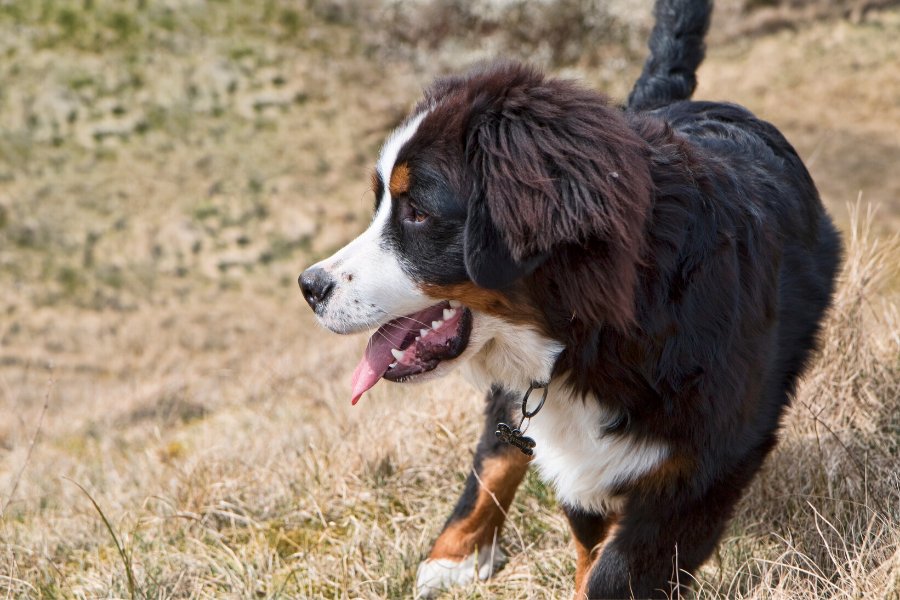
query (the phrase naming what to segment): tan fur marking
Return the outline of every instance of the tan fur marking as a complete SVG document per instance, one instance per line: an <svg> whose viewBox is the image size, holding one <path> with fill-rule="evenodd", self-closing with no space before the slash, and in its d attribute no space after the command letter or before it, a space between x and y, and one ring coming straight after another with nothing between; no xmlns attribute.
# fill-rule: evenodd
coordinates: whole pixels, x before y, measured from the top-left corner
<svg viewBox="0 0 900 600"><path fill-rule="evenodd" d="M593 547L589 548L581 544L577 538L573 538L576 546L577 557L575 581L575 600L588 600L586 588L589 574L592 570L599 559L603 549L614 537L617 526L618 516L610 518L604 526L598 540Z"/></svg>
<svg viewBox="0 0 900 600"><path fill-rule="evenodd" d="M389 189L392 198L395 198L409 191L410 185L410 170L407 163L402 163L395 166L390 176Z"/></svg>
<svg viewBox="0 0 900 600"><path fill-rule="evenodd" d="M577 555L576 563L575 586L575 600L587 600L587 595L585 589L586 583L586 579L597 557L596 548L588 548L580 544L576 538L575 542Z"/></svg>
<svg viewBox="0 0 900 600"><path fill-rule="evenodd" d="M496 533L503 524L505 516L517 489L527 470L530 459L517 450L512 449L501 455L488 457L484 460L479 474L482 484L479 489L475 505L468 515L450 524L437 539L429 555L431 559L446 558L457 560L462 560L477 550L489 546L493 541Z"/></svg>
<svg viewBox="0 0 900 600"><path fill-rule="evenodd" d="M539 311L525 298L523 293L510 292L510 294L479 287L469 281L464 283L444 285L424 284L419 286L425 294L437 300L457 300L469 308L503 318L511 322L520 324L535 325L541 329L545 329L544 321Z"/></svg>
<svg viewBox="0 0 900 600"><path fill-rule="evenodd" d="M695 466L694 461L681 454L674 454L634 482L634 486L650 491L657 492L678 487L687 478L694 473Z"/></svg>

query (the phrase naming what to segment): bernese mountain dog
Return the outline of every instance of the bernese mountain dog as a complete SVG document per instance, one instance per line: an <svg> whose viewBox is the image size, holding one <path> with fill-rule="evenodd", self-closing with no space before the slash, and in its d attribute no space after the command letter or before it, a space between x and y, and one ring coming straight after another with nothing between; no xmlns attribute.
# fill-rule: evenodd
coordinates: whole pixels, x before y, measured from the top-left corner
<svg viewBox="0 0 900 600"><path fill-rule="evenodd" d="M303 272L298 283L322 326L342 335L376 328L352 377L352 402L381 380L411 382L441 376L458 367L487 395L485 427L462 497L417 573L418 594L426 597L448 586L488 577L504 558L494 544L516 490L531 463L553 488L570 522L577 551L576 596L589 598L668 597L711 555L742 493L776 442L779 423L813 350L840 262L840 239L799 156L776 128L735 104L690 101L712 9L710 0L657 0L648 61L625 107L614 105L600 93L513 62L493 63L435 82L382 148L373 177L376 203L372 224L349 245Z"/></svg>

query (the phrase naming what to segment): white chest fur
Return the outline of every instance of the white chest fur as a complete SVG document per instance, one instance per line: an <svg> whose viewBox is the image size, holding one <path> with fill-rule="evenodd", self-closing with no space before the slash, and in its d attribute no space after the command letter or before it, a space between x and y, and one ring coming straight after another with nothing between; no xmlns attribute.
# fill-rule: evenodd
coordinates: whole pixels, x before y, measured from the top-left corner
<svg viewBox="0 0 900 600"><path fill-rule="evenodd" d="M550 388L544 408L532 419L526 434L536 441L534 462L543 480L553 485L560 501L568 505L599 513L618 509L618 501L612 494L616 486L645 474L664 460L668 452L664 445L637 440L626 433L610 434L604 429L616 420L616 415L604 410L595 398L582 399L566 392L563 386L554 384Z"/></svg>
<svg viewBox="0 0 900 600"><path fill-rule="evenodd" d="M663 444L640 441L626 433L610 434L605 430L618 416L605 410L595 398L582 399L572 394L561 381L553 381L544 407L530 422L527 432L536 442L534 463L545 481L553 485L561 502L593 512L616 510L618 501L612 494L616 486L647 473L666 458L668 450ZM475 315L471 344L481 349L467 362L465 373L476 386L483 389L495 383L523 394L530 382L548 380L555 361L563 346L531 329L510 324L494 317L480 313ZM536 406L539 390L532 395L530 407Z"/></svg>

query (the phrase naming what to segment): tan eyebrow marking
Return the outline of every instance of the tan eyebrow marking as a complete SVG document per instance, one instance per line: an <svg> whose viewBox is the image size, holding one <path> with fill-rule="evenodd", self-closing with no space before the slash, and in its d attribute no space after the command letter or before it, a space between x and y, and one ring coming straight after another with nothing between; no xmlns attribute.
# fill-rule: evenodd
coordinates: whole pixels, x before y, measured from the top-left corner
<svg viewBox="0 0 900 600"><path fill-rule="evenodd" d="M410 170L407 163L402 163L396 166L395 166L391 174L389 185L389 190L392 197L396 197L409 191L410 185Z"/></svg>

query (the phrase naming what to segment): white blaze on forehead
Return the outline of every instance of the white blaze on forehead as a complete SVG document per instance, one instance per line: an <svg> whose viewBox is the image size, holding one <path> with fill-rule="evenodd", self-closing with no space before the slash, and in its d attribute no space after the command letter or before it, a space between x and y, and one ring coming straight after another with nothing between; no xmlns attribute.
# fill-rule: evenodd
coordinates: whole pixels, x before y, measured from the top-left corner
<svg viewBox="0 0 900 600"><path fill-rule="evenodd" d="M399 152L403 145L410 140L429 111L424 110L409 119L394 131L382 147L377 164L377 169L385 188L385 193L382 200L389 200L390 198L387 188Z"/></svg>

